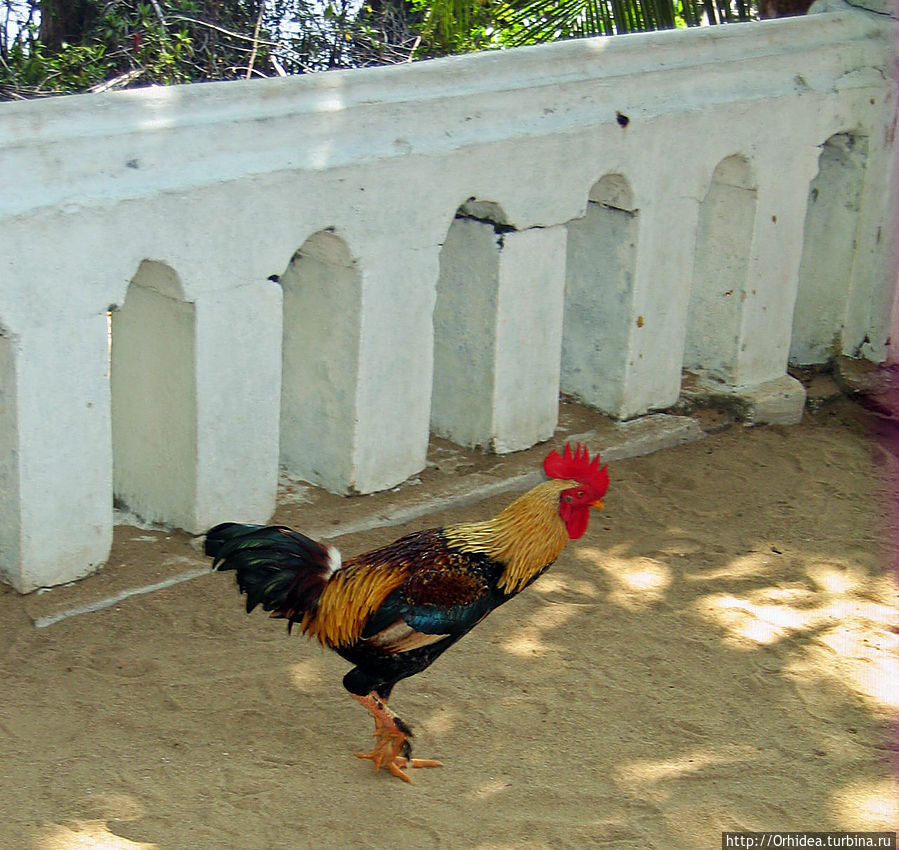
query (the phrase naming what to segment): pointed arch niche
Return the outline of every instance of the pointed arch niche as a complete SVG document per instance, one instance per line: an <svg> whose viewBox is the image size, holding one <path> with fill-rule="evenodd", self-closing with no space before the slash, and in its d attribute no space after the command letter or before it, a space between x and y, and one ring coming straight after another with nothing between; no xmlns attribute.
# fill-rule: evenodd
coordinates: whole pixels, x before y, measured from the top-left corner
<svg viewBox="0 0 899 850"><path fill-rule="evenodd" d="M633 192L627 179L622 174L612 173L602 177L590 190L585 215L568 223L566 274L561 378L562 389L595 408L611 415L617 414L622 394L625 370L639 223Z"/></svg>
<svg viewBox="0 0 899 850"><path fill-rule="evenodd" d="M129 285L123 306L112 313L110 362L111 416L113 451L113 489L117 503L147 521L162 522L193 531L196 500L197 416L195 372L195 306L186 300L181 280L173 269L161 262L144 260Z"/></svg>
<svg viewBox="0 0 899 850"><path fill-rule="evenodd" d="M281 402L281 463L290 471L310 482L337 493L351 492L355 483L356 394L358 377L362 305L361 274L344 240L328 229L311 235L295 254L281 278L284 296L283 307L282 389Z"/></svg>
<svg viewBox="0 0 899 850"><path fill-rule="evenodd" d="M729 384L733 383L740 352L742 306L746 296L746 286L757 203L757 184L749 161L743 155L733 155L722 160L714 170L709 190L701 204L698 223L692 286L688 312L684 357L684 368Z"/></svg>
<svg viewBox="0 0 899 850"><path fill-rule="evenodd" d="M844 340L843 335L849 301L853 266L857 249L860 204L867 161L868 138L848 133L831 136L821 148L818 173L811 182L805 220L803 250L799 272L798 294L793 316L790 362L799 365L822 364L843 353L848 342L850 350L862 340Z"/></svg>

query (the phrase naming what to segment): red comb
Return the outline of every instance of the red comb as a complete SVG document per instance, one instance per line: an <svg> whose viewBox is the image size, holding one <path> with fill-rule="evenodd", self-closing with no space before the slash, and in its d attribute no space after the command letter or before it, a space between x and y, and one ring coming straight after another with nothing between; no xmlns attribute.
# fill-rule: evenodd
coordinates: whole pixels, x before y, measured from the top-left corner
<svg viewBox="0 0 899 850"><path fill-rule="evenodd" d="M555 449L544 459L544 471L548 477L560 479L572 479L597 491L599 498L605 494L609 485L609 474L606 466L600 467L600 455L596 454L591 462L587 449L577 443L573 454L570 443L565 446L562 456Z"/></svg>

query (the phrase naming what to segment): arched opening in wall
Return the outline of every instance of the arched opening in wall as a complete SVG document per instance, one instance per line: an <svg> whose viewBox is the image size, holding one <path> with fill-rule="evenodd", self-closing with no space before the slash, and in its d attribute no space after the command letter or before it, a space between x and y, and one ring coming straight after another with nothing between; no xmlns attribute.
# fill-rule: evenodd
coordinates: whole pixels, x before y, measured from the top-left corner
<svg viewBox="0 0 899 850"><path fill-rule="evenodd" d="M639 222L635 200L628 180L622 174L612 173L604 176L590 189L585 215L568 223L561 380L562 389L603 412L616 415L622 394L626 363L623 355L629 350L628 339Z"/></svg>
<svg viewBox="0 0 899 850"><path fill-rule="evenodd" d="M796 365L824 364L844 352L844 344L859 345L864 340L850 341L843 339L853 265L856 253L860 203L867 158L868 141L866 137L842 132L831 137L821 148L818 173L811 183L805 219L803 251L800 265L797 300L794 311L791 341L790 362Z"/></svg>
<svg viewBox="0 0 899 850"><path fill-rule="evenodd" d="M502 247L505 233L514 230L498 203L471 198L458 208L439 255L439 273L433 319L434 347L431 409L431 431L460 445L487 448L493 433L493 400L495 371L497 302L499 282L498 250Z"/></svg>
<svg viewBox="0 0 899 850"><path fill-rule="evenodd" d="M160 262L144 260L129 285L123 305L112 313L110 325L111 345L110 361L111 417L113 452L113 487L117 507L145 520L192 529L196 497L197 421L195 375L195 305L186 301L181 281L173 269Z"/></svg>
<svg viewBox="0 0 899 850"><path fill-rule="evenodd" d="M733 155L721 161L713 173L710 187L700 207L684 353L684 368L731 384L734 379L741 341L740 327L742 303L746 296L746 285L757 204L757 185L749 162L743 155Z"/></svg>
<svg viewBox="0 0 899 850"><path fill-rule="evenodd" d="M344 240L328 229L310 236L292 258L280 281L283 288L283 327L280 461L291 473L334 492L349 492L355 480L354 460L356 399L362 306L361 274Z"/></svg>
<svg viewBox="0 0 899 850"><path fill-rule="evenodd" d="M20 559L19 540L19 474L17 466L18 449L17 396L14 341L11 335L4 327L0 325L0 578L12 581Z"/></svg>

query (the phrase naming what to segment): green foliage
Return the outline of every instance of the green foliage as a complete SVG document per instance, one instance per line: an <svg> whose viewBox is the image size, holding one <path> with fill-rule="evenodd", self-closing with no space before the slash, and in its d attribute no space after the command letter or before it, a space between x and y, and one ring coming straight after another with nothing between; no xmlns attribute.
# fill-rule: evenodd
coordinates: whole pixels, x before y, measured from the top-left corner
<svg viewBox="0 0 899 850"><path fill-rule="evenodd" d="M751 12L748 0L558 0L554 2L542 0L413 0L423 13L421 31L423 38L422 54L451 53L485 48L529 45L565 39L620 34L624 33L749 20Z"/></svg>
<svg viewBox="0 0 899 850"><path fill-rule="evenodd" d="M0 54L0 94L25 96L89 91L118 77L143 83L171 84L191 80L194 51L193 37L185 25L162 25L152 5L143 3L109 3L95 20L86 39L76 44L65 42L55 51L42 44L38 28L32 25L12 40ZM170 4L179 13L193 11L192 1Z"/></svg>
<svg viewBox="0 0 899 850"><path fill-rule="evenodd" d="M675 27L675 15L671 4L654 0L607 0L564 0L551 6L532 0L504 3L498 17L508 34L507 42L511 44L531 44L563 39Z"/></svg>
<svg viewBox="0 0 899 850"><path fill-rule="evenodd" d="M41 12L61 17L60 5L72 0L5 0L0 5L0 99L87 91L140 85L233 79L276 74L290 74L409 60L419 40L406 15L407 0L371 0L360 6L360 0L120 0L80 0L80 36L52 47L42 41ZM71 19L72 7L62 9Z"/></svg>
<svg viewBox="0 0 899 850"><path fill-rule="evenodd" d="M66 45L66 49L56 54L48 53L39 41L35 41L27 50L21 43L14 44L0 69L0 89L10 87L35 92L72 92L83 91L103 80L110 71L111 65L103 45Z"/></svg>
<svg viewBox="0 0 899 850"><path fill-rule="evenodd" d="M422 45L418 55L441 55L470 52L499 47L503 44L497 29L496 11L501 6L491 0L411 0L420 21L417 28L422 38Z"/></svg>
<svg viewBox="0 0 899 850"><path fill-rule="evenodd" d="M417 58L548 42L561 39L745 20L751 16L750 0L439 0L76 0L1 0L0 5L0 99L194 81L232 79L402 62ZM56 28L41 29L42 12Z"/></svg>

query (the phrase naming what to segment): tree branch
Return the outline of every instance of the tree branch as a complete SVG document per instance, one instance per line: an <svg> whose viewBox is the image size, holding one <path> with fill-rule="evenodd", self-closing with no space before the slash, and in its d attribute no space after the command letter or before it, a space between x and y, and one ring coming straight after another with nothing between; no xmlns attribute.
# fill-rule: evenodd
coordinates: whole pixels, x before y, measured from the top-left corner
<svg viewBox="0 0 899 850"><path fill-rule="evenodd" d="M194 24L214 30L230 37L256 43L264 46L279 47L279 43L257 38L225 28L221 26L194 17L183 15L173 15L171 20Z"/></svg>
<svg viewBox="0 0 899 850"><path fill-rule="evenodd" d="M159 21L161 25L164 29L167 27L167 23L165 17L161 8L157 0L149 0Z"/></svg>
<svg viewBox="0 0 899 850"><path fill-rule="evenodd" d="M246 79L250 79L253 71L259 43L259 34L261 27L265 6L265 0L260 0L258 16L255 24L253 38L253 45L247 68Z"/></svg>

